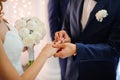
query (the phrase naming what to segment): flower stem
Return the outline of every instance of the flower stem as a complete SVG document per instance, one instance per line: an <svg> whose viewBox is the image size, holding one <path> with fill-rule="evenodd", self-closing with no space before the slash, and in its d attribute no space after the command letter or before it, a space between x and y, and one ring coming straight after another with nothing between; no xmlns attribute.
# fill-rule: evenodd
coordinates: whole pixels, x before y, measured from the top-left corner
<svg viewBox="0 0 120 80"><path fill-rule="evenodd" d="M33 64L34 60L29 60L29 66Z"/></svg>

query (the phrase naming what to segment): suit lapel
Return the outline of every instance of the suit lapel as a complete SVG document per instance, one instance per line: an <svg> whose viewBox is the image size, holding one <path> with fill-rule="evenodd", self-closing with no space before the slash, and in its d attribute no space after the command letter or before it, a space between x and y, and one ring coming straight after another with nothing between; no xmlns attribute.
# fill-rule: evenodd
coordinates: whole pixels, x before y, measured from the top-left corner
<svg viewBox="0 0 120 80"><path fill-rule="evenodd" d="M75 27L72 27L71 30L72 38L74 38L74 41L78 41L81 31L82 27L80 21L82 15L83 5L84 0L70 0L73 1L74 6L71 7L73 7L73 11L71 12L72 14L72 21L73 19L72 23L73 23Z"/></svg>
<svg viewBox="0 0 120 80"><path fill-rule="evenodd" d="M81 2L80 3L79 6L78 5L79 9L78 7L77 13L78 17L77 20L78 18L77 22L78 21L77 23L80 29L79 30L82 30L82 26L81 21L83 8L84 2L84 0L79 0L77 0L78 2L77 3L79 3L79 1ZM79 32L80 32L81 31L79 31Z"/></svg>
<svg viewBox="0 0 120 80"><path fill-rule="evenodd" d="M75 18L76 16L76 20L73 20L77 22L75 22L76 24L74 25L76 25L75 29L75 33L79 36L80 33L82 28L80 21L82 14L83 6L84 0L77 0L73 3L76 5L74 5L74 9L76 10L73 11ZM77 4L77 7L75 7L76 6ZM74 13L74 11L75 11L75 12Z"/></svg>
<svg viewBox="0 0 120 80"><path fill-rule="evenodd" d="M79 23L81 18L82 18L82 14L84 2L84 0L80 0L80 3L78 7L79 7L78 10L78 12L77 12L79 15L79 21L78 19ZM79 0L78 1L77 3L79 3ZM79 8L80 8L80 9L79 10Z"/></svg>
<svg viewBox="0 0 120 80"><path fill-rule="evenodd" d="M104 4L105 0L97 0L97 3L94 8L90 14L88 21L86 25L86 28L88 26L91 21L95 16L98 11L103 9L104 7L105 2Z"/></svg>

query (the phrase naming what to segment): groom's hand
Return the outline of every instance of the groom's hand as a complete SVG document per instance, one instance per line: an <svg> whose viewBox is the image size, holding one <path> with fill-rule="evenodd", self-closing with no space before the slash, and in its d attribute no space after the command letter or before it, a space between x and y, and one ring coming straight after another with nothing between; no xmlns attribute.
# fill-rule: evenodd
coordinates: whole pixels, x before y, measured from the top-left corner
<svg viewBox="0 0 120 80"><path fill-rule="evenodd" d="M55 35L54 40L55 38L54 42L58 42L61 41L61 43L68 42L69 42L70 44L71 40L69 36L66 32L67 31L62 30L55 33Z"/></svg>
<svg viewBox="0 0 120 80"><path fill-rule="evenodd" d="M58 57L63 58L69 57L73 55L75 55L76 51L76 45L71 43L63 43L59 44L53 45L54 48L58 48L59 49L55 55L54 53L54 57Z"/></svg>

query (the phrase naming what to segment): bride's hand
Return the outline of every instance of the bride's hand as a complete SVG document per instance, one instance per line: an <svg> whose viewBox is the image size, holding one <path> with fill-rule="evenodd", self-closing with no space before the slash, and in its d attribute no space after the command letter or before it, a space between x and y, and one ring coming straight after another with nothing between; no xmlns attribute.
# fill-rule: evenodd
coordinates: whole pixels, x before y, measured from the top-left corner
<svg viewBox="0 0 120 80"><path fill-rule="evenodd" d="M59 49L57 48L52 47L53 43L48 43L48 45L47 43L43 49L42 48L41 54L43 54L47 57L50 57L54 55Z"/></svg>

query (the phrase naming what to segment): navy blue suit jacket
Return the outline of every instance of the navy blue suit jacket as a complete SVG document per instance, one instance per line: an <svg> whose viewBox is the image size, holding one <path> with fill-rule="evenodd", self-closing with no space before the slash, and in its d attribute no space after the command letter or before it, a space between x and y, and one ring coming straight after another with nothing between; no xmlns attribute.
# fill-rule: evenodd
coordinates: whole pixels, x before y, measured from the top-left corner
<svg viewBox="0 0 120 80"><path fill-rule="evenodd" d="M66 10L69 0L49 0L48 5L48 16L49 20L50 32L52 40L54 40L54 36L55 32L59 31L60 30L61 30L63 22L64 17L66 12ZM65 59L60 59L62 58L59 59L61 71L61 76L62 80L64 80L65 72L66 70L67 58Z"/></svg>
<svg viewBox="0 0 120 80"><path fill-rule="evenodd" d="M68 61L66 75L66 80L115 80L116 76L116 69L118 58L116 57L120 55L120 8L119 3L120 5L120 0L96 0L97 2L92 12L91 13L85 28L86 29L82 30L81 19L83 6L84 0L70 0L69 6L66 13L65 20L63 25L63 29L67 31L72 40L73 41L71 42L76 44L77 51L77 55L74 57L70 57ZM108 14L108 16L104 18L102 22L97 21L95 14L99 11L103 9L106 10ZM78 63L75 63L76 62Z"/></svg>

